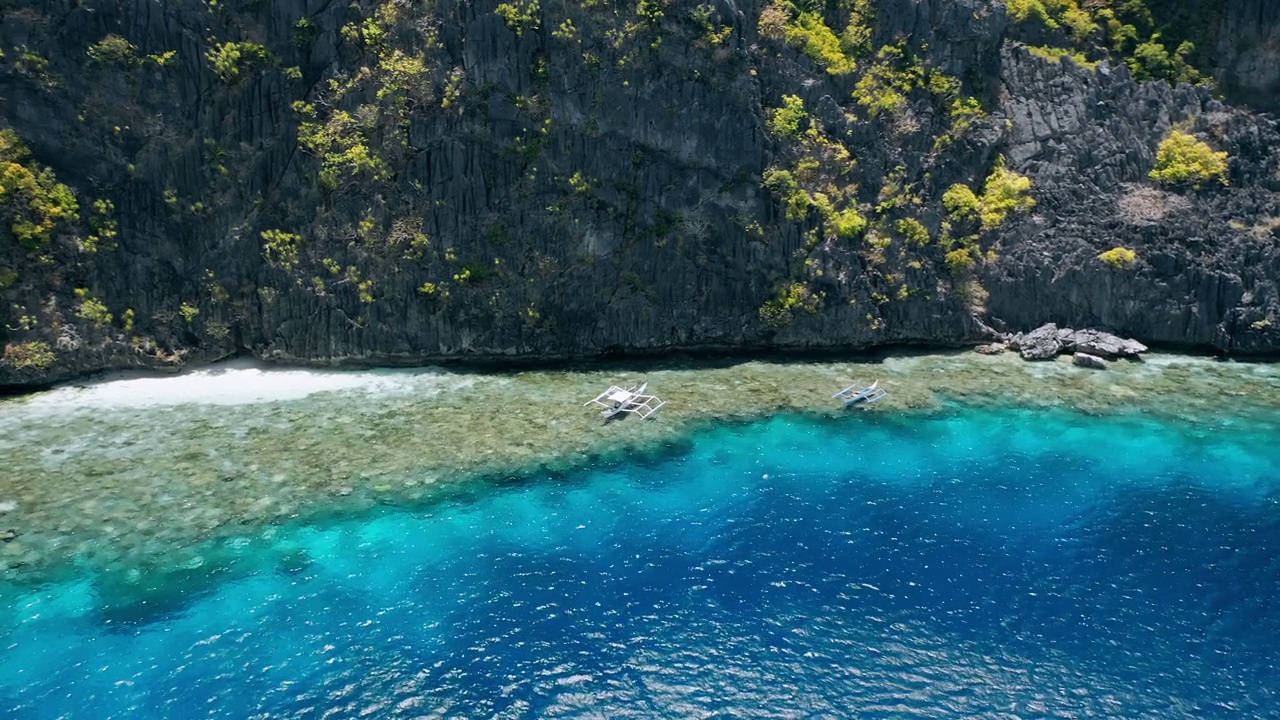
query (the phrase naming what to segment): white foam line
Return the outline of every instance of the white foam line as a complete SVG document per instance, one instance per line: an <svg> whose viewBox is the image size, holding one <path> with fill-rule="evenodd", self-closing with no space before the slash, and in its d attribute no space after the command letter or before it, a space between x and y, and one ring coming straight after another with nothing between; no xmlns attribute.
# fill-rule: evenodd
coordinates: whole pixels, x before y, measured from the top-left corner
<svg viewBox="0 0 1280 720"><path fill-rule="evenodd" d="M66 386L32 396L21 405L27 410L161 407L192 404L215 405L238 405L298 400L318 393L347 391L380 394L415 392L430 394L468 386L476 382L474 377L421 370L327 370L274 368L247 360L239 360L169 376L124 376L72 386Z"/></svg>

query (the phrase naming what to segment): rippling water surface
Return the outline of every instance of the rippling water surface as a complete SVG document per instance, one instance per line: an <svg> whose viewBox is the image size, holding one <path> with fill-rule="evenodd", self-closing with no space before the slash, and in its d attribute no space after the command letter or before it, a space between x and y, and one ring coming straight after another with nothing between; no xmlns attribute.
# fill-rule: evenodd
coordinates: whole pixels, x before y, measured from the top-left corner
<svg viewBox="0 0 1280 720"><path fill-rule="evenodd" d="M219 551L255 573L222 571L216 562L142 594L85 567L78 581L9 593L0 620L0 703L14 718L285 717L1052 717L1203 718L1280 717L1280 447L1270 427L1221 424L1212 432L1136 418L1094 418L1063 412L953 410L925 416L862 415L834 421L785 416L702 432L661 458L503 484L440 504L318 524L275 527L250 539L219 540Z"/></svg>

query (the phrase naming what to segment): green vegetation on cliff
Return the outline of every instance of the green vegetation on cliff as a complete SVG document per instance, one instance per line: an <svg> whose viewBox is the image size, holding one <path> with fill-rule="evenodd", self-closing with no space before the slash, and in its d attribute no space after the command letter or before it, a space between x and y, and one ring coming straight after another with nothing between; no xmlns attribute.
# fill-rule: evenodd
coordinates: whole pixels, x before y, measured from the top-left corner
<svg viewBox="0 0 1280 720"><path fill-rule="evenodd" d="M80 317L90 321L96 326L100 328L110 324L114 320L113 315L102 301L91 296L88 288L76 288L75 295L80 301L76 314Z"/></svg>
<svg viewBox="0 0 1280 720"><path fill-rule="evenodd" d="M47 245L58 228L74 224L78 219L79 205L71 189L58 181L52 169L39 165L32 160L29 150L12 130L0 129L0 222L20 245L28 251L39 251Z"/></svg>
<svg viewBox="0 0 1280 720"><path fill-rule="evenodd" d="M953 185L943 196L943 204L954 220L979 219L982 230L993 230L999 228L1011 214L1028 210L1036 205L1036 201L1030 194L1032 183L1030 179L1007 168L1003 156L997 158L995 165L985 181L982 195L978 196L971 188L962 184Z"/></svg>
<svg viewBox="0 0 1280 720"><path fill-rule="evenodd" d="M948 214L948 220L943 222L939 242L948 250L944 259L959 294L964 297L975 310L980 310L987 298L987 292L978 281L974 271L981 262L988 262L995 258L993 250L983 251L984 239L1002 226L1011 216L1029 211L1037 203L1030 193L1032 185L1031 179L1009 169L1003 156L997 156L992 168L984 182L982 195L977 194L967 185L960 183L954 184L943 194L942 203Z"/></svg>
<svg viewBox="0 0 1280 720"><path fill-rule="evenodd" d="M780 288L775 295L760 308L759 313L762 322L771 329L780 329L789 325L796 310L802 310L810 314L815 314L820 306L823 296L813 293L804 283L792 282Z"/></svg>
<svg viewBox="0 0 1280 720"><path fill-rule="evenodd" d="M784 95L783 100L783 106L768 111L769 122L768 127L772 133L782 138L791 139L797 139L801 130L801 126L808 118L802 99L795 95Z"/></svg>
<svg viewBox="0 0 1280 720"><path fill-rule="evenodd" d="M100 41L90 46L86 53L92 63L127 69L139 65L147 65L162 67L171 64L177 55L176 51L167 51L162 53L149 55L140 55L136 46L121 36L114 34L109 34Z"/></svg>
<svg viewBox="0 0 1280 720"><path fill-rule="evenodd" d="M1099 260L1113 267L1120 268L1125 268L1130 266L1137 261L1137 253L1131 249L1122 247L1116 247L1102 253L1097 256Z"/></svg>
<svg viewBox="0 0 1280 720"><path fill-rule="evenodd" d="M236 42L230 41L215 45L207 51L206 56L212 68L222 81L232 83L241 79L242 74L254 66L271 61L271 53L262 45L250 41Z"/></svg>
<svg viewBox="0 0 1280 720"><path fill-rule="evenodd" d="M907 52L901 45L881 47L875 57L875 61L860 78L854 89L853 98L872 117L885 113L892 114L902 109L907 103L911 91L925 84L925 72L918 60Z"/></svg>
<svg viewBox="0 0 1280 720"><path fill-rule="evenodd" d="M535 30L540 27L540 6L538 0L525 0L517 3L504 2L497 5L495 11L514 32L521 36L528 31Z"/></svg>
<svg viewBox="0 0 1280 720"><path fill-rule="evenodd" d="M269 263L286 270L292 270L297 264L299 260L299 250L302 238L297 234L286 232L279 229L269 229L260 233L263 244L263 255Z"/></svg>
<svg viewBox="0 0 1280 720"><path fill-rule="evenodd" d="M56 354L47 342L41 341L32 341L24 343L6 344L0 362L18 370L43 370L51 366L56 361Z"/></svg>
<svg viewBox="0 0 1280 720"><path fill-rule="evenodd" d="M836 35L813 3L795 2L768 5L762 12L757 28L762 35L785 42L801 49L806 55L832 75L848 75L858 68L857 59L869 51L874 15L873 0L841 0L837 4L848 16L848 22L842 34Z"/></svg>
<svg viewBox="0 0 1280 720"><path fill-rule="evenodd" d="M295 100L293 107L299 118L298 139L303 148L321 161L319 178L325 190L337 190L344 181L351 181L363 176L385 181L393 176L392 163L405 152L411 110L431 105L432 89L424 56L396 42L397 33L402 32L402 8L395 4L382 4L367 17L349 22L341 30L342 37L360 52L366 62L353 72L338 72L328 79L315 101Z"/></svg>
<svg viewBox="0 0 1280 720"><path fill-rule="evenodd" d="M1151 179L1170 185L1191 185L1198 188L1211 181L1216 181L1225 186L1228 182L1226 177L1228 152L1214 150L1206 143L1187 133L1175 129L1159 144L1155 167L1150 174Z"/></svg>
<svg viewBox="0 0 1280 720"><path fill-rule="evenodd" d="M824 132L819 121L809 116L798 96L783 96L783 106L770 111L769 129L785 143L784 157L792 160L784 167L772 167L764 173L763 184L783 202L787 218L794 220L806 220L813 212L825 227L824 236L831 239L855 237L866 225L857 208L856 187L846 178L856 165L847 147Z"/></svg>
<svg viewBox="0 0 1280 720"><path fill-rule="evenodd" d="M1011 214L1034 206L1028 178L1008 170L1000 159L990 173L981 197L959 184L971 198L971 213L947 223L936 221L945 199L931 196L930 168L945 167L959 160L953 146L988 118L974 88L931 64L928 46L903 38L870 52L872 34L865 34L856 52L849 47L814 55L814 44L799 44L793 25L804 22L804 8L774 6L774 13L762 16L760 28L764 37L800 47L831 75L849 75L838 84L852 83L851 102L839 103L843 118L826 105L820 115L807 110L799 94L783 94L780 107L768 110L768 128L780 149L763 175L763 185L779 202L784 218L800 227L802 245L780 291L759 309L765 325L776 328L789 323L802 287L816 293L826 282L833 254L852 250L867 263L861 289L847 303L866 307L865 320L873 330L883 329L892 306L919 297L931 298L937 283L924 278L928 272L950 274L956 291L976 307L986 295L968 269L991 255L979 246L985 232L999 227ZM931 145L933 154L926 160L909 156L871 176L859 167L850 138L873 130L883 141ZM859 3L868 13L851 12L851 18L870 18L870 4ZM839 57L858 58L857 63L838 64ZM858 183L876 182L865 193ZM848 4L837 3L836 8L848 10Z"/></svg>
<svg viewBox="0 0 1280 720"><path fill-rule="evenodd" d="M1207 82L1207 76L1191 63L1198 50L1191 38L1209 39L1201 25L1206 20L1172 12L1167 3L1155 0L1007 0L1007 10L1012 20L1034 26L1058 38L1064 47L1031 47L1031 52L1054 61L1067 55L1083 66L1094 67L1099 60L1114 57L1123 62L1137 80L1166 80L1172 84L1183 83L1197 84ZM1150 7L1155 7L1166 21L1162 23Z"/></svg>

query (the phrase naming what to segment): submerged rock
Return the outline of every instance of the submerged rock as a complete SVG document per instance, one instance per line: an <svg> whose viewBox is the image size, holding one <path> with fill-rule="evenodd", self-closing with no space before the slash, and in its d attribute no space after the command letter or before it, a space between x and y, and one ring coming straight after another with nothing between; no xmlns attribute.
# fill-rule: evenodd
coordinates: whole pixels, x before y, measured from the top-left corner
<svg viewBox="0 0 1280 720"><path fill-rule="evenodd" d="M16 539L20 534L14 529L10 528L8 529L0 530L0 541L6 542L10 542Z"/></svg>
<svg viewBox="0 0 1280 720"><path fill-rule="evenodd" d="M1061 351L1063 346L1057 325L1053 323L1049 323L1019 338L1019 351L1022 358L1028 360L1043 360L1055 358Z"/></svg>
<svg viewBox="0 0 1280 720"><path fill-rule="evenodd" d="M17 503L10 501L2 501L0 504L0 515L9 513L17 510Z"/></svg>
<svg viewBox="0 0 1280 720"><path fill-rule="evenodd" d="M1107 361L1100 357L1090 354L1082 352L1076 352L1073 356L1073 363L1077 366L1086 368L1103 370L1107 369Z"/></svg>
<svg viewBox="0 0 1280 720"><path fill-rule="evenodd" d="M999 343L994 343L990 344L978 345L975 349L976 353L987 355L994 355L1003 354L1007 349L1005 344Z"/></svg>

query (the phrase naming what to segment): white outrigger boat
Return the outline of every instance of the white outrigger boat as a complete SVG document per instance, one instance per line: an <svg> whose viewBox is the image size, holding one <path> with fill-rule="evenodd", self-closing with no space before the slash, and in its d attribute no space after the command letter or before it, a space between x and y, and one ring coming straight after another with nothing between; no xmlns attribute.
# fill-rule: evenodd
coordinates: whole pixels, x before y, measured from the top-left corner
<svg viewBox="0 0 1280 720"><path fill-rule="evenodd" d="M887 396L887 391L879 387L878 380L866 387L853 385L841 390L832 396L833 399L839 399L843 401L846 408L861 404L869 404L877 402Z"/></svg>
<svg viewBox="0 0 1280 720"><path fill-rule="evenodd" d="M626 389L616 386L612 386L595 398L585 403L584 407L594 404L602 407L601 415L603 419L607 421L623 413L632 413L642 418L648 418L666 403L653 395L645 393L647 382L637 387Z"/></svg>

